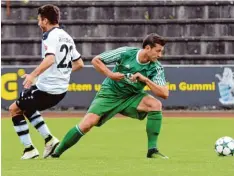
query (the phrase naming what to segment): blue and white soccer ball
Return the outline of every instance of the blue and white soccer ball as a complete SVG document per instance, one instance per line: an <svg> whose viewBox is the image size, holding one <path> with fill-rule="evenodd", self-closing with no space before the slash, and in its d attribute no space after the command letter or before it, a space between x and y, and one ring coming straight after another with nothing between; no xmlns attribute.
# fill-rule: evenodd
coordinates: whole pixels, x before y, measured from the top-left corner
<svg viewBox="0 0 234 176"><path fill-rule="evenodd" d="M216 153L220 156L234 156L234 139L230 138L232 137L224 136L226 137L222 137L218 139L215 143L215 149Z"/></svg>

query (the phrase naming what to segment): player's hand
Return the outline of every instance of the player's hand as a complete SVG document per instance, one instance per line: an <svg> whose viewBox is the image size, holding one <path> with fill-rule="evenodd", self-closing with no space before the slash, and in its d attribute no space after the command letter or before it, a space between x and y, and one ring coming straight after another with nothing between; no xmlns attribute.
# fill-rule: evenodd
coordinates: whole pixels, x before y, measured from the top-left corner
<svg viewBox="0 0 234 176"><path fill-rule="evenodd" d="M25 79L23 83L23 85L25 89L29 89L32 85L35 79L32 75L28 74L26 74L22 76L22 78L26 78Z"/></svg>
<svg viewBox="0 0 234 176"><path fill-rule="evenodd" d="M112 72L108 77L113 80L118 81L119 81L124 78L124 74L117 72Z"/></svg>
<svg viewBox="0 0 234 176"><path fill-rule="evenodd" d="M148 78L139 73L136 73L134 74L130 77L130 80L133 82L141 81L142 82L146 82L146 81Z"/></svg>

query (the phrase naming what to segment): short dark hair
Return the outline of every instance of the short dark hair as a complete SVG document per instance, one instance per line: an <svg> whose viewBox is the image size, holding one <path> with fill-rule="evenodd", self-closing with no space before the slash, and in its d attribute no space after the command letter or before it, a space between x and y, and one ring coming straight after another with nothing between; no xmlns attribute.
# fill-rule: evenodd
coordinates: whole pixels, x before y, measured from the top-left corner
<svg viewBox="0 0 234 176"><path fill-rule="evenodd" d="M53 24L58 24L60 19L60 11L58 7L54 5L50 4L49 4L39 7L38 11L38 15L40 15L42 19L47 18L50 23Z"/></svg>
<svg viewBox="0 0 234 176"><path fill-rule="evenodd" d="M157 46L154 44L161 44L159 45L164 46L166 44L166 40L162 37L155 33L152 33L148 35L144 38L142 46L144 48L148 45L150 45L151 48Z"/></svg>

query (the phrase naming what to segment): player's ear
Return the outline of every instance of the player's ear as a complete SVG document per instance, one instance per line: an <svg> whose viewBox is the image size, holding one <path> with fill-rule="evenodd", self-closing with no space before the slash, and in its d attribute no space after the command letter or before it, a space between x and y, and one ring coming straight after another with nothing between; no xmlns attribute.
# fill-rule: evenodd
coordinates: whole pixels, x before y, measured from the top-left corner
<svg viewBox="0 0 234 176"><path fill-rule="evenodd" d="M46 25L49 24L49 20L46 18L44 18L44 22Z"/></svg>
<svg viewBox="0 0 234 176"><path fill-rule="evenodd" d="M151 48L150 45L146 45L145 48L148 52Z"/></svg>

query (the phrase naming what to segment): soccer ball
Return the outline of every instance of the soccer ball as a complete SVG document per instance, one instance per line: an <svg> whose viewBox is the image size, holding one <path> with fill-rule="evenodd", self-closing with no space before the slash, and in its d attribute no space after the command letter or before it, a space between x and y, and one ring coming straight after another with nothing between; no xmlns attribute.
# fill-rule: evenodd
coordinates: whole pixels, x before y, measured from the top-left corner
<svg viewBox="0 0 234 176"><path fill-rule="evenodd" d="M218 139L215 143L215 149L216 153L220 156L231 156L229 155L233 156L234 154L234 141L231 137L225 136L226 137L222 137Z"/></svg>

